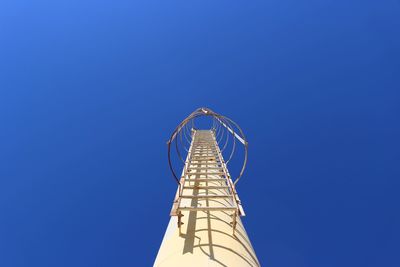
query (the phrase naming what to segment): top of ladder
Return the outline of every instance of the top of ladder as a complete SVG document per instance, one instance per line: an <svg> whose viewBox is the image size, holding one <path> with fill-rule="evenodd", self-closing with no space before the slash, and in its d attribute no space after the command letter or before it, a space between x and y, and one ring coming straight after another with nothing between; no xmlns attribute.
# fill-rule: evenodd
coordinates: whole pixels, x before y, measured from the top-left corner
<svg viewBox="0 0 400 267"><path fill-rule="evenodd" d="M209 147L209 141L215 138L217 145L221 145L221 153L225 155L227 158L225 162L229 163L235 153L237 145L233 144L231 150L226 149L230 142L239 143L243 145L244 149L242 167L237 175L233 176L234 185L236 185L243 175L247 163L248 147L248 142L242 130L238 124L231 119L212 110L206 107L202 107L197 109L184 119L175 129L172 133L167 143L168 147L168 161L170 169L175 180L179 184L180 179L175 170L172 160L173 158L171 154L174 152L179 160L185 165L184 154L189 151L190 147L195 146L198 148L203 147ZM211 129L201 130L196 128L195 121L200 117L206 117L211 119L212 125ZM199 138L196 140L192 140L195 131ZM212 136L207 133L213 132Z"/></svg>

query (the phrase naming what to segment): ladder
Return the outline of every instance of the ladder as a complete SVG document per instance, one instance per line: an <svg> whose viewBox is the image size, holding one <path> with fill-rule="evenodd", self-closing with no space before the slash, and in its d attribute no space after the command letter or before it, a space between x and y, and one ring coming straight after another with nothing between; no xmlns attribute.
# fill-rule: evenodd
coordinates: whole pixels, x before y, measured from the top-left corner
<svg viewBox="0 0 400 267"><path fill-rule="evenodd" d="M183 211L209 212L222 211L230 213L232 219L231 223L234 235L237 223L237 216L243 216L245 215L235 188L228 171L221 152L217 143L214 130L193 130L192 137L192 141L188 153L183 172L179 183L179 187L177 192L171 212L171 216L177 216L179 230L181 230ZM214 203L223 203L218 205ZM183 200L190 200L190 206L189 201Z"/></svg>

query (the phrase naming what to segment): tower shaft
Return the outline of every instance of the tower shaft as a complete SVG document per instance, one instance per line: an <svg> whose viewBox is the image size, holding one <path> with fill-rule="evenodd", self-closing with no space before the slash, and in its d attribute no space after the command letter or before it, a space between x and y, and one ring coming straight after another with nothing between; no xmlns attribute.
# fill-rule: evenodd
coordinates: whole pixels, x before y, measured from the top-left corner
<svg viewBox="0 0 400 267"><path fill-rule="evenodd" d="M192 139L171 212L171 217L154 265L158 267L191 267L218 266L237 267L260 266L254 251L241 220L240 217L245 215L235 188L230 176L217 141L214 130L192 130Z"/></svg>

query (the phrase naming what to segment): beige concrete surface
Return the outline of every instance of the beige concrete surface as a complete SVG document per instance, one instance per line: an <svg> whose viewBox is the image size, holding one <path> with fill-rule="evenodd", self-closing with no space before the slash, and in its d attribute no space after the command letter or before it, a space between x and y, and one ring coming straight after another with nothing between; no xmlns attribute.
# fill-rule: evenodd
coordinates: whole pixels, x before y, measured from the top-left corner
<svg viewBox="0 0 400 267"><path fill-rule="evenodd" d="M234 216L238 213L237 204L233 198L224 196L233 194L227 180L216 173L220 172L222 157L218 150L214 135L211 131L195 131L193 144L187 159L189 169L196 170L195 172L183 172L184 180L181 195L189 198L181 198L179 204L174 204L179 210L189 206L192 210L181 210L183 215L182 220L183 224L179 231L177 215L171 217L164 237L154 264L155 267L197 267L214 266L237 267L253 267L260 266L249 239L239 216ZM190 157L191 153L198 155L207 156L207 160L196 160ZM213 208L217 207L221 210L206 211L198 209L202 207ZM217 196L223 196L219 198L198 198L202 196ZM233 230L232 223L235 217L237 222L235 231ZM209 160L210 149L216 149Z"/></svg>
<svg viewBox="0 0 400 267"><path fill-rule="evenodd" d="M177 217L171 217L163 240L154 265L156 267L195 267L216 266L239 267L260 266L254 251L241 221L239 217L235 235L232 236L231 215L224 211L204 212L206 211L185 211L183 219L182 233L180 235L177 225ZM216 205L220 206L224 201L218 200L219 204L214 200L208 200L206 204L211 206Z"/></svg>

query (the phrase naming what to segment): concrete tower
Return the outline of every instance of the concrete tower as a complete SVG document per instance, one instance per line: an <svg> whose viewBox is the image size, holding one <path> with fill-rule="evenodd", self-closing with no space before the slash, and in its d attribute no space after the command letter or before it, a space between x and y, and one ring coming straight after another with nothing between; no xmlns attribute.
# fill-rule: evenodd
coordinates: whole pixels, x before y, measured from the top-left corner
<svg viewBox="0 0 400 267"><path fill-rule="evenodd" d="M176 128L168 142L168 157L172 173L178 183L178 187L171 211L171 217L154 265L156 267L197 267L214 266L239 267L260 266L252 246L240 218L245 215L235 187L243 173L247 159L247 142L239 126L230 119L205 108L200 108L191 114ZM244 160L243 166L237 178L234 181L228 171L227 165L234 153L237 141L244 146ZM213 127L208 130L197 130L194 125L194 120L201 116L209 116L213 121ZM176 149L177 157L182 159L183 165L182 175L178 178L173 167L171 154ZM223 155L228 142L233 142L232 149L228 155L229 159L225 161ZM182 157L179 146L183 146L187 153L186 161ZM189 146L185 148L184 142Z"/></svg>

